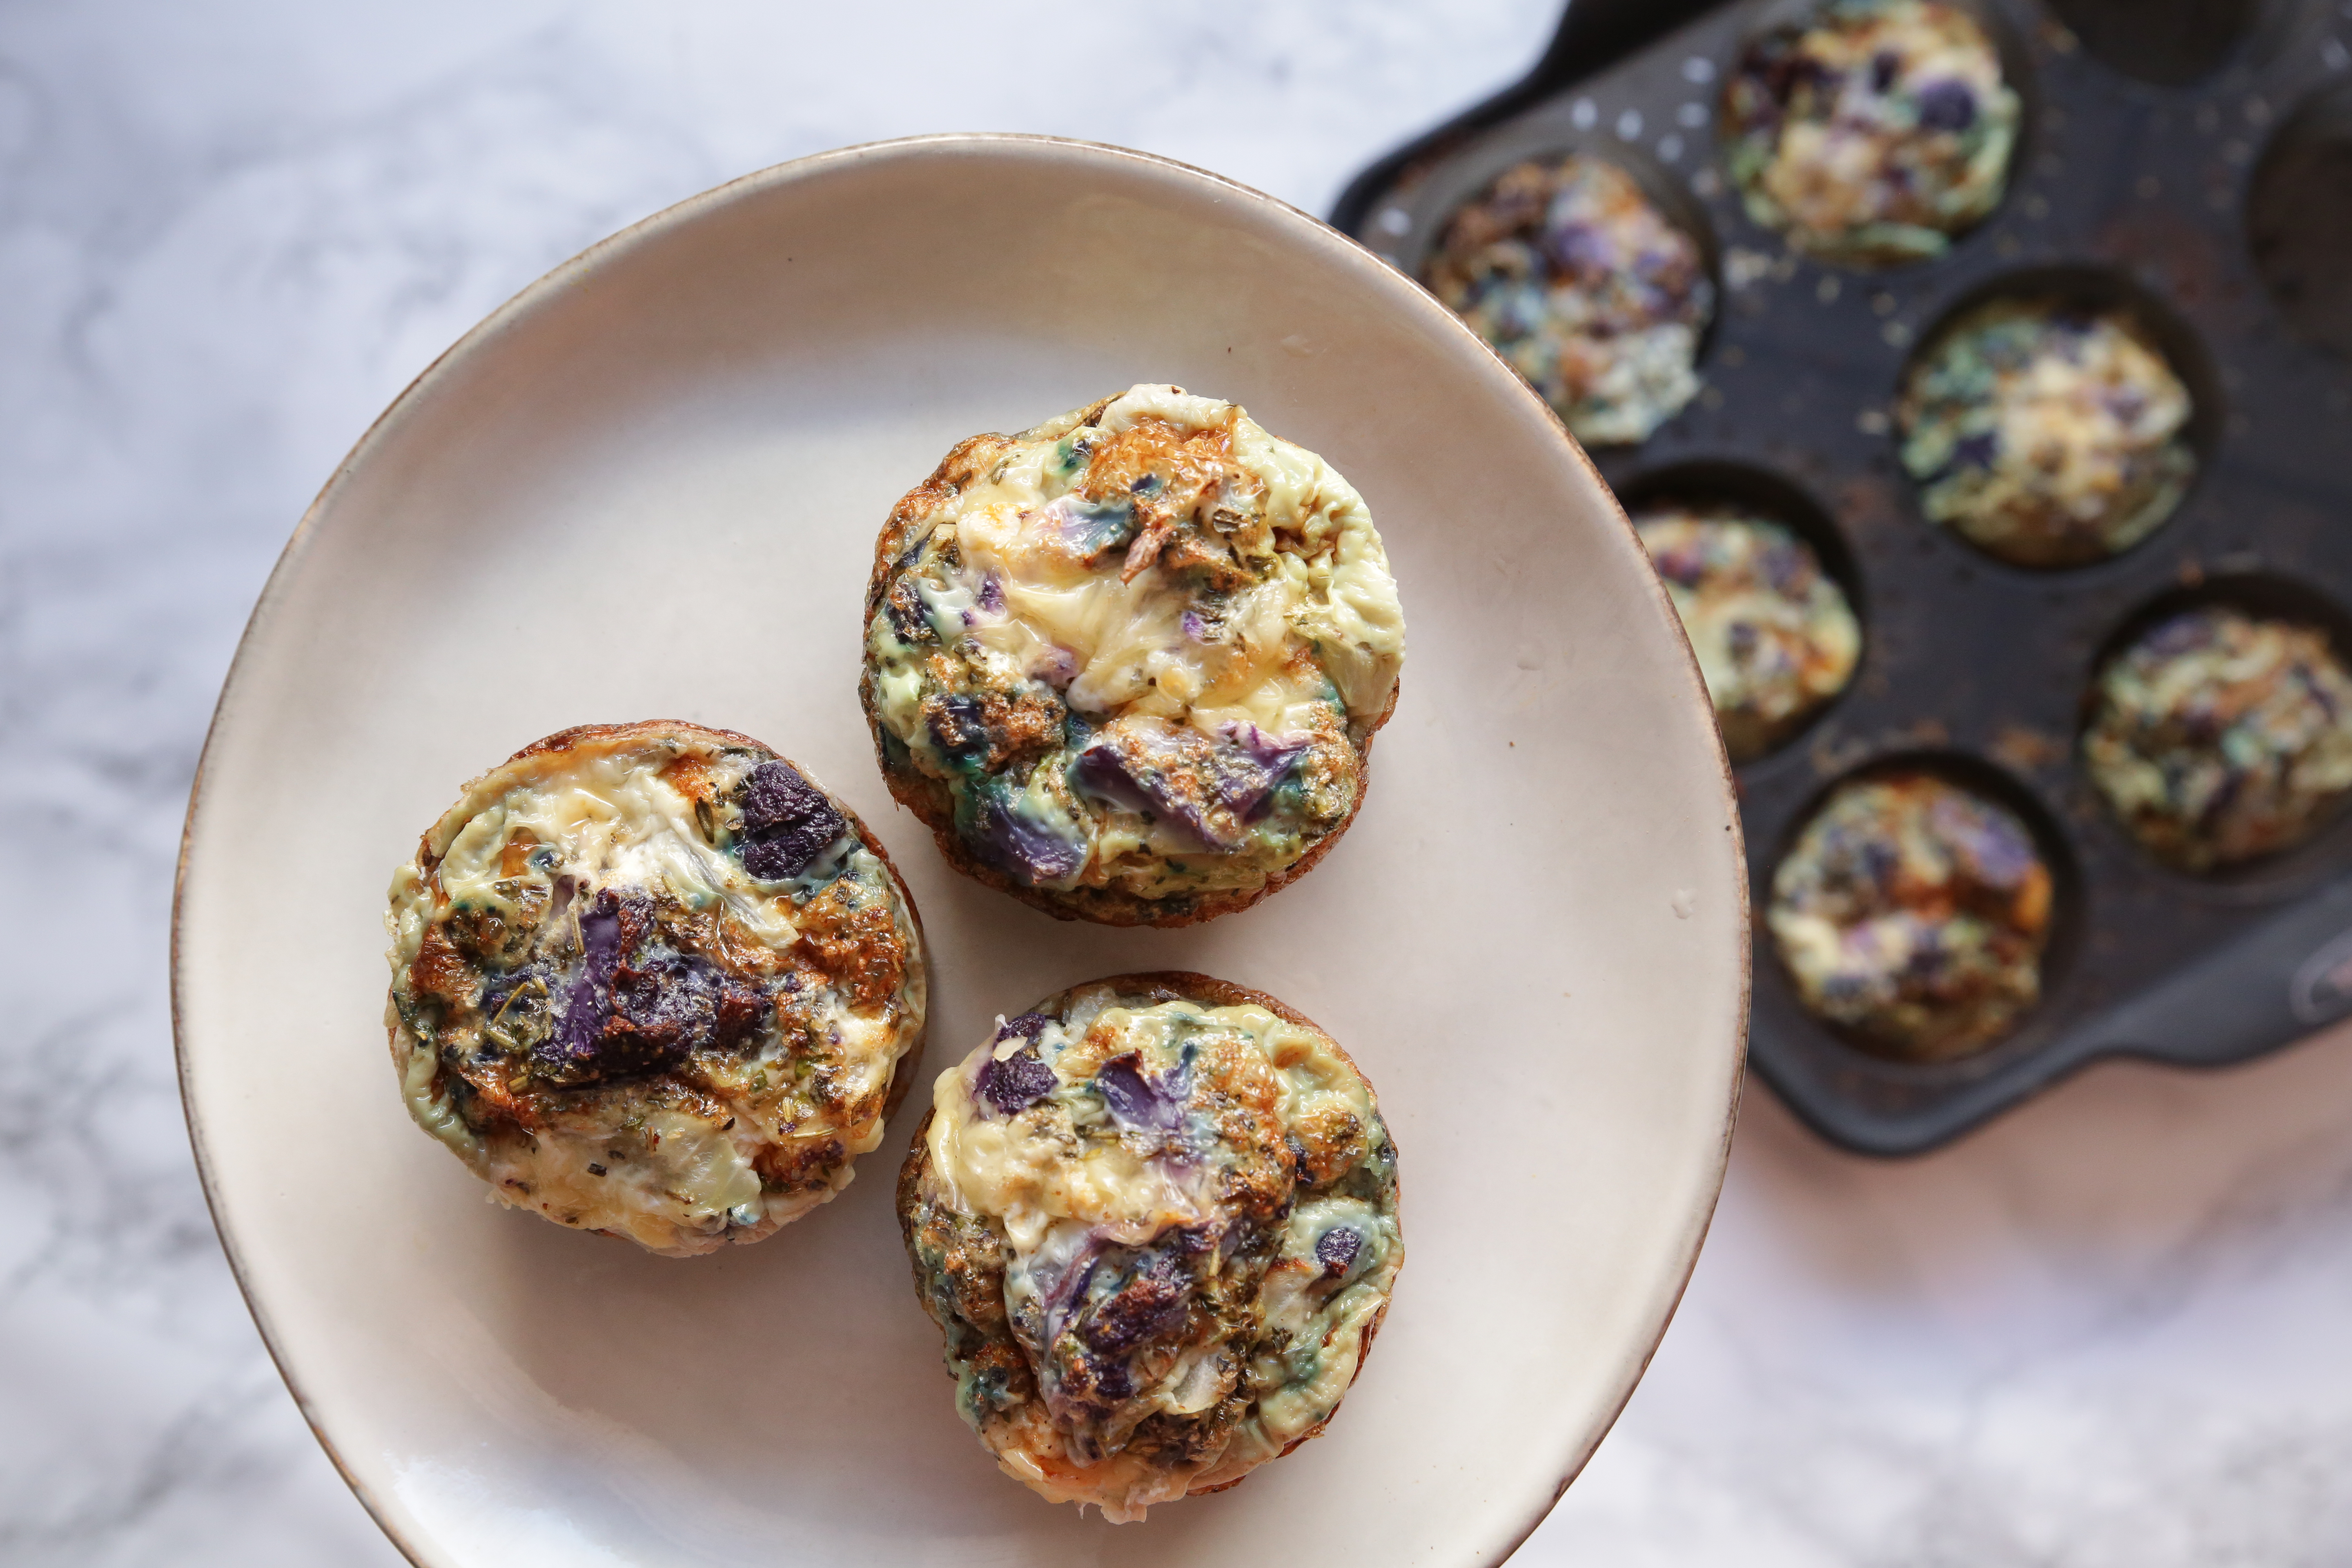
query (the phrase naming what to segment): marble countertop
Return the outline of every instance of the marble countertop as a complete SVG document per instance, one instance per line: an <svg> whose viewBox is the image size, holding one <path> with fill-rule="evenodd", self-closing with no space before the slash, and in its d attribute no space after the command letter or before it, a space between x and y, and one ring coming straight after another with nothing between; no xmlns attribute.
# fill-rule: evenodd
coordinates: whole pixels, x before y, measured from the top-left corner
<svg viewBox="0 0 2352 1568"><path fill-rule="evenodd" d="M560 0L317 6L267 0L18 0L0 12L0 885L8 889L0 1047L0 1561L89 1568L397 1563L309 1436L255 1334L214 1238L178 1114L165 985L171 873L187 784L241 623L293 521L355 436L415 373L480 315L551 265L623 224L742 171L844 142L947 128L1030 129L1130 143L1223 171L1318 211L1371 153L1521 70L1553 24L1549 0L1209 0L1188 8L912 3L890 10L714 0L673 6ZM1719 1217L1680 1315L1618 1428L1518 1562L1787 1567L2326 1564L2352 1557L2352 1030L2213 1077L2101 1066L1958 1148L1906 1164L1857 1161L1820 1146L1760 1089L1748 1097Z"/></svg>

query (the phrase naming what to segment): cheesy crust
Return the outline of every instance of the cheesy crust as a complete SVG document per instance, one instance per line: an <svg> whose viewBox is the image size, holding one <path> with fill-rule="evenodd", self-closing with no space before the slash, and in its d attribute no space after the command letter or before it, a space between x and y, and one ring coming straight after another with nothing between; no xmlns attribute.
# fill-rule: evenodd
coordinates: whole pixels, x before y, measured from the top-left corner
<svg viewBox="0 0 2352 1568"><path fill-rule="evenodd" d="M567 1226L624 1237L662 1256L688 1256L764 1237L846 1186L855 1157L874 1148L906 1080L896 1067L924 1033L926 983L919 916L881 847L849 810L757 741L688 723L578 727L537 742L470 784L392 879L389 1041L409 1112L507 1203Z"/></svg>
<svg viewBox="0 0 2352 1568"><path fill-rule="evenodd" d="M941 1330L961 1413L1009 1474L1050 1500L1097 1505L1112 1521L1140 1520L1151 1505L1229 1486L1323 1429L1362 1365L1402 1262L1394 1151L1370 1086L1329 1037L1273 998L1192 973L1127 975L1071 989L999 1026L990 1039L936 1081L933 1108L900 1174L898 1206L919 1295Z"/></svg>
<svg viewBox="0 0 2352 1568"><path fill-rule="evenodd" d="M1998 49L1974 16L1944 0L1830 0L1811 22L1778 26L1751 39L1727 81L1722 103L1726 160L1752 222L1783 233L1793 247L1826 260L1878 267L1937 257L1999 205L2017 138L2021 100L2005 80Z"/></svg>
<svg viewBox="0 0 2352 1568"><path fill-rule="evenodd" d="M1014 437L973 437L898 505L881 537L869 591L861 696L892 793L932 827L951 863L1055 914L1122 924L1181 924L1244 907L1303 872L1342 833L1361 802L1369 742L1392 708L1403 651L1402 615L1379 534L1360 497L1318 457L1268 435L1234 405L1141 384Z"/></svg>

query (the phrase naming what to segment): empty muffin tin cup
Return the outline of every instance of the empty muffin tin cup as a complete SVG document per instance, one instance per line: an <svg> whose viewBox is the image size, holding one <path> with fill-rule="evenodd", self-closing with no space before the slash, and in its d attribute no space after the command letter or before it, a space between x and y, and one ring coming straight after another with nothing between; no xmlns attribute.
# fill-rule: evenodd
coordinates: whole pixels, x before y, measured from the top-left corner
<svg viewBox="0 0 2352 1568"><path fill-rule="evenodd" d="M2158 86L2181 88L2216 73L2235 53L2262 14L2262 0L2048 0L2049 6L2091 57L2117 73Z"/></svg>
<svg viewBox="0 0 2352 1568"><path fill-rule="evenodd" d="M2258 165L2245 203L2246 239L2255 266L2273 302L2299 334L2340 354L2352 355L2352 83L2327 89L2308 100L2278 128Z"/></svg>

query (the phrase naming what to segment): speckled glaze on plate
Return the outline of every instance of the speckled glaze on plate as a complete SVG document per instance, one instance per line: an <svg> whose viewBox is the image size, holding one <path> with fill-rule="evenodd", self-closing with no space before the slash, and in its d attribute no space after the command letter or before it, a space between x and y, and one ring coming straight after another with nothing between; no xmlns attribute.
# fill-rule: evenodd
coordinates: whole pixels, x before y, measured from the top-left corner
<svg viewBox="0 0 2352 1568"><path fill-rule="evenodd" d="M1424 291L1311 218L1219 178L1127 152L1041 139L948 136L850 150L774 169L683 204L564 265L496 314L423 377L358 446L303 524L266 591L223 697L192 805L176 920L175 1004L190 1126L227 1249L274 1353L331 1454L403 1550L433 1568L1009 1561L1034 1568L1289 1560L1463 1565L1497 1563L1537 1524L1627 1397L1685 1281L1717 1191L1738 1081L1749 952L1737 809L1696 667L1629 524L1538 398ZM1003 1479L955 1414L938 1334L914 1300L883 1167L761 1246L678 1261L494 1208L471 1176L411 1126L383 1061L383 884L457 782L530 739L577 722L654 714L744 731L805 763L886 842L923 913L932 967L929 1078L1008 1010L1097 974L1193 969L1278 994L1343 1040L1372 1081L1409 1173L1402 1215L1416 1248L1371 1362L1328 1433L1232 1491L1178 1502L1129 1527L1045 1505ZM1244 913L1176 932L1065 926L953 873L882 784L857 704L861 599L876 531L906 485L954 441L1150 379L1232 398L1347 473L1370 503L1411 605L1411 679L1358 823L1317 873ZM1525 1353L1507 1377L1461 1378L1460 1323L1512 1322ZM1546 1193L1538 1247L1516 1194ZM910 1101L885 1136L903 1148L922 1109ZM529 680L483 678L526 659Z"/></svg>

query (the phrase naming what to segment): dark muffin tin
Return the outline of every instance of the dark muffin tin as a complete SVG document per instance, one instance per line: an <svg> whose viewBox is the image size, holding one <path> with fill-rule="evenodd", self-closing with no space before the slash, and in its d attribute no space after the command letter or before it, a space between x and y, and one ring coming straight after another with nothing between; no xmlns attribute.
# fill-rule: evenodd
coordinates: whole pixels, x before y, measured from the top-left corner
<svg viewBox="0 0 2352 1568"><path fill-rule="evenodd" d="M1854 681L1796 741L1738 771L1759 916L1752 1055L1759 1070L1807 1121L1839 1144L1890 1155L1932 1148L2102 1055L2216 1066L2269 1051L2352 1011L2352 814L2291 852L2229 873L2195 877L2158 864L2107 814L2080 767L2077 738L2099 658L2156 611L2215 597L2319 624L2352 656L2352 5L2328 0L1987 0L1969 5L1990 24L2026 110L2003 204L1941 259L1874 271L1807 260L1747 220L1722 165L1715 129L1721 82L1750 33L1791 14L1786 0L1722 5L1579 0L1528 78L1365 171L1341 199L1333 221L1411 273L1453 206L1519 158L1583 147L1618 156L1706 247L1720 287L1717 320L1701 352L1702 396L1643 446L1593 452L1620 494L1759 499L1815 539L1862 616L1866 643ZM1800 1007L1763 922L1774 867L1815 803L1835 781L1900 763L1938 767L2019 808L2043 844L2059 891L2042 1002L2016 1033L1977 1056L1937 1065L1906 1063L1860 1049ZM1923 517L1896 455L1891 406L1911 353L1957 312L1996 291L2132 304L2197 397L2198 482L2174 518L2126 554L2087 567L2037 572L2003 565Z"/></svg>

